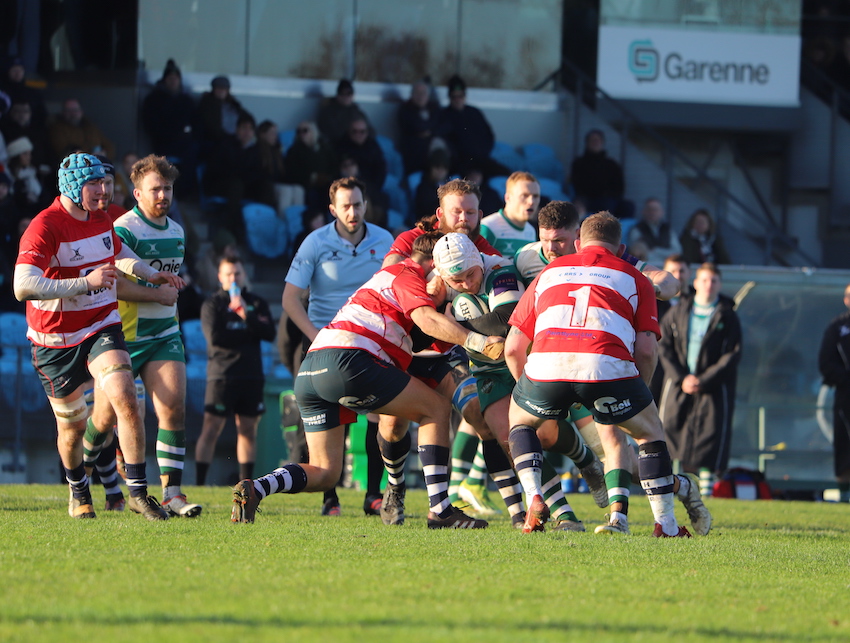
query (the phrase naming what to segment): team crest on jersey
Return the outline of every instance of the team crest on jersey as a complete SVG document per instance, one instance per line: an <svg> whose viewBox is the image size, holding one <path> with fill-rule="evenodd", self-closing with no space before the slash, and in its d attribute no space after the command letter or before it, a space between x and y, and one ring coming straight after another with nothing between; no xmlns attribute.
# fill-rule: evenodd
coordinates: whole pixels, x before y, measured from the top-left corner
<svg viewBox="0 0 850 643"><path fill-rule="evenodd" d="M111 236L107 236L102 238L103 243L107 250L111 251L112 249L112 241Z"/></svg>

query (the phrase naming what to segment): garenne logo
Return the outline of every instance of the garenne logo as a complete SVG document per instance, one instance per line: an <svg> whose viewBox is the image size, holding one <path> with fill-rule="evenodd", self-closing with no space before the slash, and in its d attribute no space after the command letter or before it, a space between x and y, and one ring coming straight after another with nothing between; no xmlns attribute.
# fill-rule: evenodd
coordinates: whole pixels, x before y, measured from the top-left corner
<svg viewBox="0 0 850 643"><path fill-rule="evenodd" d="M653 46L651 40L635 40L629 46L629 68L639 82L653 81L657 79L659 72L659 53Z"/></svg>

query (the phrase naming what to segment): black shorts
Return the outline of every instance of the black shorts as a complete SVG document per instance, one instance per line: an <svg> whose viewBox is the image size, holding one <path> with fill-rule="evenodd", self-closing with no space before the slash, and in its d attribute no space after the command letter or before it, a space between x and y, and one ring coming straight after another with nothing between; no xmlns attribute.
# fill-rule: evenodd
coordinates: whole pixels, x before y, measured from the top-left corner
<svg viewBox="0 0 850 643"><path fill-rule="evenodd" d="M227 417L234 414L253 417L260 416L265 412L264 399L264 380L207 380L204 403L204 411L213 415L221 417Z"/></svg>
<svg viewBox="0 0 850 643"><path fill-rule="evenodd" d="M306 433L328 430L340 425L353 423L356 419L355 413L365 413L384 407L402 392L410 380L410 375L364 350L327 348L308 352L295 379L294 390Z"/></svg>
<svg viewBox="0 0 850 643"><path fill-rule="evenodd" d="M850 395L841 394L836 390L833 416L834 422L833 450L834 454L834 472L836 477L846 476L850 471Z"/></svg>
<svg viewBox="0 0 850 643"><path fill-rule="evenodd" d="M459 370L457 381L469 377L468 357L461 347L456 346L446 354L430 357L420 357L414 356L406 372L426 384L429 388L434 389L442 382L446 375L457 369Z"/></svg>
<svg viewBox="0 0 850 643"><path fill-rule="evenodd" d="M566 417L574 403L579 402L589 409L595 421L605 425L617 425L635 416L653 402L653 398L648 388L641 378L601 382L570 382L566 381L544 382L529 380L524 373L513 390L513 399L523 409L538 418L551 419Z"/></svg>
<svg viewBox="0 0 850 643"><path fill-rule="evenodd" d="M67 397L82 385L98 375L89 373L88 364L101 354L114 350L128 351L120 323L105 327L76 346L65 348L57 348L33 346L31 361L38 374L46 394L50 397L59 399ZM126 362L130 366L129 353Z"/></svg>

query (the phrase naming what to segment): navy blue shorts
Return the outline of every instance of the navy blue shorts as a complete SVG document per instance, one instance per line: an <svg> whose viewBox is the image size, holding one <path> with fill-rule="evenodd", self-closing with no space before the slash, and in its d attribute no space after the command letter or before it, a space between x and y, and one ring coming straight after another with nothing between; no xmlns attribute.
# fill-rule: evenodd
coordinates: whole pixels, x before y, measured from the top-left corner
<svg viewBox="0 0 850 643"><path fill-rule="evenodd" d="M580 402L590 411L595 421L605 425L617 425L635 416L653 402L653 398L648 388L641 378L600 382L572 382L566 381L544 382L529 380L524 373L514 388L513 399L520 407L536 417L546 419L559 419L567 416L574 402Z"/></svg>
<svg viewBox="0 0 850 643"><path fill-rule="evenodd" d="M377 358L366 350L325 348L308 352L303 361L295 380L294 391L306 432L319 432L355 422L355 413L364 414L384 407L399 395L407 385L411 376L392 365Z"/></svg>

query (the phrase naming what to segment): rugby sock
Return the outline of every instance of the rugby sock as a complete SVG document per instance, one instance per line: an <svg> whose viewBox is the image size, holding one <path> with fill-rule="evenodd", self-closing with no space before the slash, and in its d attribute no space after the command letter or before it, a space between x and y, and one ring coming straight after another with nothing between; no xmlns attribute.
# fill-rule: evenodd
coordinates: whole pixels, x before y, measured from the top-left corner
<svg viewBox="0 0 850 643"><path fill-rule="evenodd" d="M196 484L199 486L204 486L210 465L210 463L205 462L197 461L195 462L196 476ZM247 479L253 476L244 476L240 479Z"/></svg>
<svg viewBox="0 0 850 643"><path fill-rule="evenodd" d="M558 421L559 434L556 442L549 450L565 455L574 462L579 469L586 467L594 461L594 454L579 437L579 436L573 424L562 419Z"/></svg>
<svg viewBox="0 0 850 643"><path fill-rule="evenodd" d="M110 444L101 451L96 462L96 468L102 485L107 496L121 493L116 461L116 441L114 438Z"/></svg>
<svg viewBox="0 0 850 643"><path fill-rule="evenodd" d="M715 481L715 477L712 471L707 468L700 468L699 473L700 489L701 495L707 497L712 495L713 491L713 486Z"/></svg>
<svg viewBox="0 0 850 643"><path fill-rule="evenodd" d="M532 427L524 425L517 425L511 428L509 436L509 444L516 471L526 496L526 504L530 506L534 496L539 495L543 496L541 485L542 447L536 432Z"/></svg>
<svg viewBox="0 0 850 643"><path fill-rule="evenodd" d="M94 467L99 455L108 436L109 432L102 433L97 430L94 425L90 416L86 421L86 428L83 439L83 461L84 465L89 471Z"/></svg>
<svg viewBox="0 0 850 643"><path fill-rule="evenodd" d="M550 520L557 522L563 520L571 520L576 522L580 522L573 511L562 489L560 476L550 462L544 457L541 470L543 497L550 509Z"/></svg>
<svg viewBox="0 0 850 643"><path fill-rule="evenodd" d="M448 497L448 465L450 454L449 448L437 445L419 445L418 450L429 498L430 511L442 518L447 518L454 512Z"/></svg>
<svg viewBox="0 0 850 643"><path fill-rule="evenodd" d="M458 432L453 442L451 456L451 474L448 491L450 502L455 503L459 501L459 497L458 492L460 484L466 479L473 465L473 460L475 459L480 440L477 436L462 432Z"/></svg>
<svg viewBox="0 0 850 643"><path fill-rule="evenodd" d="M71 470L64 466L66 479L72 489L72 493L75 498L82 501L90 502L89 478L86 474L84 464L81 464Z"/></svg>
<svg viewBox="0 0 850 643"><path fill-rule="evenodd" d="M247 462L245 463L239 463L240 479L242 480L249 479L253 478L254 467L255 463L253 462Z"/></svg>
<svg viewBox="0 0 850 643"><path fill-rule="evenodd" d="M133 464L125 461L126 471L127 475L126 482L129 492L132 497L146 498L148 494L148 487L146 477L146 463Z"/></svg>
<svg viewBox="0 0 850 643"><path fill-rule="evenodd" d="M496 485L511 517L525 511L522 499L522 488L507 456L496 439L481 441L483 456L492 479Z"/></svg>
<svg viewBox="0 0 850 643"><path fill-rule="evenodd" d="M641 444L639 450L638 465L641 484L648 498L655 520L661 527L664 533L670 536L676 536L678 532L678 526L674 512L674 503L672 463L666 442L660 440Z"/></svg>
<svg viewBox="0 0 850 643"><path fill-rule="evenodd" d="M377 438L378 434L378 423L369 421L367 427L365 438L365 448L367 456L367 496L377 497L381 495L381 483L384 471L384 465L381 455Z"/></svg>
<svg viewBox="0 0 850 643"><path fill-rule="evenodd" d="M690 490L691 484L691 480L687 476L683 475L675 475L674 478L677 478L679 482L679 489L675 492L677 497L681 499L686 499Z"/></svg>
<svg viewBox="0 0 850 643"><path fill-rule="evenodd" d="M605 473L605 480L608 491L609 506L619 503L620 505L619 514L628 515L631 479L632 477L630 471L619 469L615 469Z"/></svg>
<svg viewBox="0 0 850 643"><path fill-rule="evenodd" d="M483 448L480 439L476 450L474 459L467 480L467 484L482 486L486 484L487 477L488 473L487 468L483 454Z"/></svg>
<svg viewBox="0 0 850 643"><path fill-rule="evenodd" d="M405 463L410 451L412 441L409 431L397 442L390 442L385 440L379 433L377 437L383 463L388 475L388 483L395 485L402 484L405 480Z"/></svg>
<svg viewBox="0 0 850 643"><path fill-rule="evenodd" d="M163 489L169 489L170 495L166 495L165 500L180 493L186 451L185 444L185 431L170 431L159 428L157 432L156 451L157 462L159 466ZM171 487L176 487L176 493L171 493Z"/></svg>
<svg viewBox="0 0 850 643"><path fill-rule="evenodd" d="M282 493L295 494L303 491L307 483L307 475L303 468L297 464L287 464L258 479L253 481L254 488L259 498L262 499L274 493Z"/></svg>

